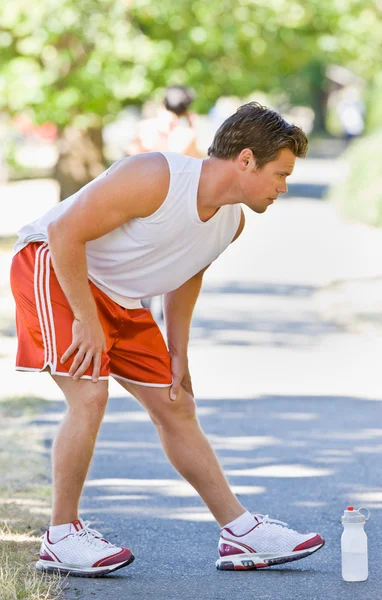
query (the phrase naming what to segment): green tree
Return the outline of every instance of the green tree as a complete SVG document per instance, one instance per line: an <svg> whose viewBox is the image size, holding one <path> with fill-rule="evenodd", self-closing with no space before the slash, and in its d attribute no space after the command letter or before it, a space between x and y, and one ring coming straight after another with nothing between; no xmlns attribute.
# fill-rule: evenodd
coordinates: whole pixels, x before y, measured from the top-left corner
<svg viewBox="0 0 382 600"><path fill-rule="evenodd" d="M16 0L0 8L0 40L1 56L0 79L0 107L14 114L27 109L34 120L40 123L50 121L58 125L60 136L60 155L56 175L61 184L62 197L68 196L104 169L104 162L101 131L104 124L119 112L124 104L139 102L151 92L150 80L145 76L144 62L150 60L153 50L150 40L138 29L133 26L128 16L128 4L121 0L83 0L78 3L71 0L42 0L27 7L25 0Z"/></svg>
<svg viewBox="0 0 382 600"><path fill-rule="evenodd" d="M56 174L62 185L62 195L66 196L98 173L104 166L101 131L104 124L115 117L124 105L141 103L167 84L178 83L192 85L198 92L196 108L204 113L220 95L245 96L257 89L283 96L294 102L307 103L315 107L319 126L322 126L326 91L325 68L330 63L343 64L372 82L377 78L382 37L381 0L208 0L162 0L158 2L150 0L42 0L27 7L24 0L0 5L0 108L14 114L27 110L37 122L53 121L60 130L60 158Z"/></svg>

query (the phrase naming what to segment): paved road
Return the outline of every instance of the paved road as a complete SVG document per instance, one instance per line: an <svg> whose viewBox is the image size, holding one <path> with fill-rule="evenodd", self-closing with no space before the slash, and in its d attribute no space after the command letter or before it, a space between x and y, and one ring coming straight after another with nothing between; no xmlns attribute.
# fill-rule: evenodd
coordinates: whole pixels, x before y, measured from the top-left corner
<svg viewBox="0 0 382 600"><path fill-rule="evenodd" d="M219 456L236 493L249 510L267 513L302 531L318 530L328 540L324 549L308 559L264 571L241 573L215 571L218 529L204 506L190 487L177 476L163 454L154 427L138 404L115 384L111 388L112 395L82 502L82 516L116 543L130 545L137 556L134 564L111 577L97 580L68 579L65 599L72 599L214 600L251 598L277 600L378 600L381 596L381 554L382 516L381 459L382 448L380 362L382 344L373 330L358 334L340 327L336 322L323 317L321 288L334 279L379 274L380 254L375 255L376 239L364 228L342 224L333 208L319 199L325 186L341 174L342 164L331 160L302 160L292 182L293 196L276 203L263 215L247 214L247 227L242 237L209 270L193 322L190 361L201 422ZM372 516L368 526L370 565L370 580L361 584L347 584L340 579L340 516L348 504L369 506ZM65 405L59 399L37 423L58 422ZM37 385L39 393L55 397L47 377Z"/></svg>

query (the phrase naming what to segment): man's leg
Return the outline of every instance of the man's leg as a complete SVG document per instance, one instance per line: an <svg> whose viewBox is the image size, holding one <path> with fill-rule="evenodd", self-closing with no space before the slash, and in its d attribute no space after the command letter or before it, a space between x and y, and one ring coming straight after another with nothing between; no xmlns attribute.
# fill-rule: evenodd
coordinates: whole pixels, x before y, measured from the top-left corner
<svg viewBox="0 0 382 600"><path fill-rule="evenodd" d="M243 514L245 510L231 490L210 444L201 429L196 415L194 399L182 387L175 401L169 400L169 388L159 388L136 385L117 379L119 383L133 395L146 409L155 425L167 456L174 467L197 491L219 524L223 526Z"/></svg>
<svg viewBox="0 0 382 600"><path fill-rule="evenodd" d="M63 392L67 402L67 412L61 424L53 445L52 457L53 471L53 503L51 524L56 525L69 523L78 519L78 509L81 493L93 453L96 439L105 410L108 397L108 382L104 380L95 383L88 379L74 380L70 377L58 376L52 376Z"/></svg>

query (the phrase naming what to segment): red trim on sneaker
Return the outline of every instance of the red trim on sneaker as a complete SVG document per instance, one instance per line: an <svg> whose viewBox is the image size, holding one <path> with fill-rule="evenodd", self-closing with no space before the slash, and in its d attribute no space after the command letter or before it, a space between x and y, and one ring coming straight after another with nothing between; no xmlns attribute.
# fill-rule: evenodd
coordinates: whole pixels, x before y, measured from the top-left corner
<svg viewBox="0 0 382 600"><path fill-rule="evenodd" d="M317 533L314 537L302 543L294 548L293 552L304 550L308 549L313 547L324 543L324 539L318 534Z"/></svg>
<svg viewBox="0 0 382 600"><path fill-rule="evenodd" d="M61 563L62 562L53 551L49 548L44 547L42 551L43 552L49 555L49 553L51 553L57 561ZM41 552L40 554L40 558L44 560L45 560L42 556ZM54 561L55 560L50 557L50 560L53 560L53 563Z"/></svg>
<svg viewBox="0 0 382 600"><path fill-rule="evenodd" d="M111 566L117 563L124 562L130 559L133 553L127 548L122 548L120 552L100 560L93 564L92 567Z"/></svg>
<svg viewBox="0 0 382 600"><path fill-rule="evenodd" d="M84 528L80 520L76 520L71 523L73 525L77 532Z"/></svg>
<svg viewBox="0 0 382 600"><path fill-rule="evenodd" d="M246 551L250 553L256 553L256 551L254 549L247 545L242 542L238 542L237 540L233 540L228 538L226 538L222 535L221 534L221 539L222 539L229 543L229 544L233 542L238 545L245 549L244 553ZM237 552L240 553L240 551Z"/></svg>
<svg viewBox="0 0 382 600"><path fill-rule="evenodd" d="M229 544L221 544L219 547L219 555L222 557L233 555L241 554L241 553L245 554L245 551L237 548Z"/></svg>
<svg viewBox="0 0 382 600"><path fill-rule="evenodd" d="M41 560L50 561L54 562L54 559L49 555L45 549L40 552L40 558Z"/></svg>

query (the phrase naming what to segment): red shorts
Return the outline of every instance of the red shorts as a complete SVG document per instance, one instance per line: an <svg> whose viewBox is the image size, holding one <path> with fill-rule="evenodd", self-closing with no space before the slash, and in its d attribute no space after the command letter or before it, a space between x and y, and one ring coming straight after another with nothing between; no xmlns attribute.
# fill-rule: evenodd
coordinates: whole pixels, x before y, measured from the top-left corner
<svg viewBox="0 0 382 600"><path fill-rule="evenodd" d="M16 369L23 371L41 371L49 367L52 374L68 376L75 353L62 365L59 360L72 342L72 333L73 313L55 275L51 261L49 247L44 243L38 242L29 244L13 258L11 272L11 285L16 304L16 323L18 342ZM98 308L98 313L106 338L106 351L102 355L100 379L108 379L109 375L130 382L142 385L160 387L170 386L172 382L169 353L162 335L149 310L144 308L134 309L123 308L117 304L91 282L90 287ZM92 364L81 378L91 380Z"/></svg>

